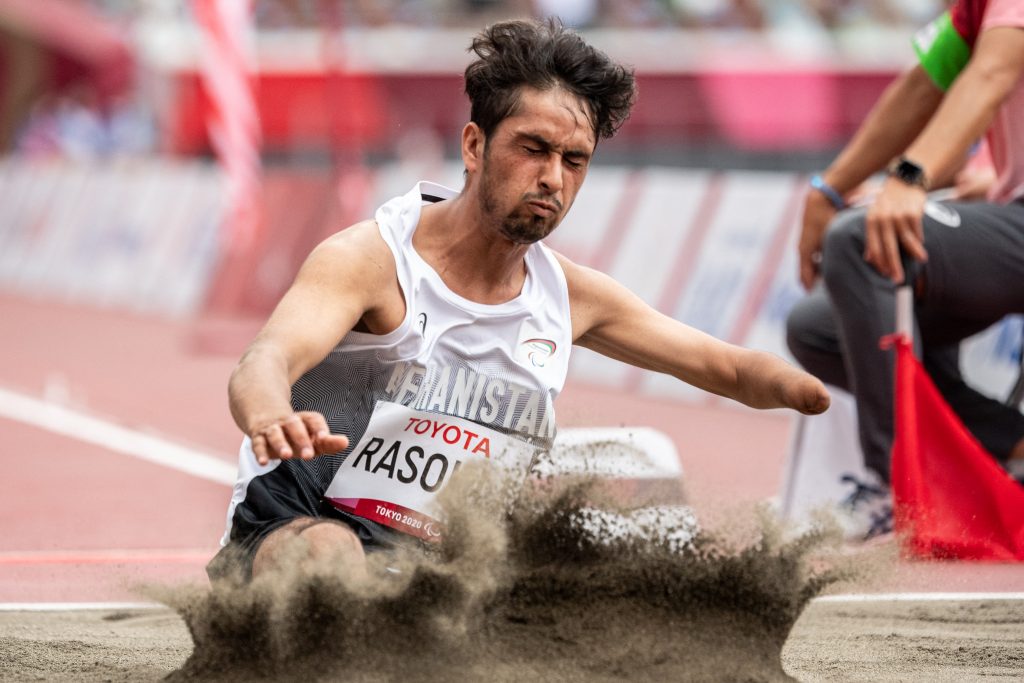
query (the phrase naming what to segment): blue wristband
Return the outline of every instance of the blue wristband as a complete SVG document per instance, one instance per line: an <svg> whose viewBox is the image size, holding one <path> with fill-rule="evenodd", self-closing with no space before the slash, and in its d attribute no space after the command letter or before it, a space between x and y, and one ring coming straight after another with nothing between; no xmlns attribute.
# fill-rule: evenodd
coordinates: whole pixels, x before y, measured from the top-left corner
<svg viewBox="0 0 1024 683"><path fill-rule="evenodd" d="M826 183L820 174L815 174L810 179L810 183L811 187L825 195L836 210L843 210L848 208L846 203L841 194L830 185Z"/></svg>

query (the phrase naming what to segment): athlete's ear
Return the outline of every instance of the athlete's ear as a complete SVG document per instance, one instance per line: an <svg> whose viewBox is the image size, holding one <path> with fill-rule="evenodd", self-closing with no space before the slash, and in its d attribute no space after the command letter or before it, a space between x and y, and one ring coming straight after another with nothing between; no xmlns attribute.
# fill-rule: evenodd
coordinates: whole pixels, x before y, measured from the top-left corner
<svg viewBox="0 0 1024 683"><path fill-rule="evenodd" d="M475 122L469 122L464 127L462 133L462 142L461 149L465 169L471 173L477 171L483 160L486 138L481 128Z"/></svg>

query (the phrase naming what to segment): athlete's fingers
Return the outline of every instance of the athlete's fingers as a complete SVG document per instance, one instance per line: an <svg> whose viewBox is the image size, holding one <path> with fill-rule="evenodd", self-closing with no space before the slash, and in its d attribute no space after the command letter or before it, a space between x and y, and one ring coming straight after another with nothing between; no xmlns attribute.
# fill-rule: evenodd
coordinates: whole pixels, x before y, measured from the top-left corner
<svg viewBox="0 0 1024 683"><path fill-rule="evenodd" d="M268 444L268 454L271 458L288 459L292 457L293 452L279 424L273 424L261 431Z"/></svg>
<svg viewBox="0 0 1024 683"><path fill-rule="evenodd" d="M328 424L321 413L314 411L304 411L299 413L312 437L316 454L334 453L345 449L349 444L349 440L345 435L331 434Z"/></svg>
<svg viewBox="0 0 1024 683"><path fill-rule="evenodd" d="M270 462L267 452L266 438L261 434L256 434L251 439L253 451L257 461L262 466L266 465Z"/></svg>
<svg viewBox="0 0 1024 683"><path fill-rule="evenodd" d="M330 435L330 430L325 418L322 414L316 411L302 411L297 414L302 420L305 425L308 432L314 440Z"/></svg>
<svg viewBox="0 0 1024 683"><path fill-rule="evenodd" d="M303 419L299 415L293 414L281 423L281 427L294 453L303 459L311 459L314 455L313 445Z"/></svg>
<svg viewBox="0 0 1024 683"><path fill-rule="evenodd" d="M339 452L347 448L350 442L346 435L331 434L317 439L316 443L319 454L326 454Z"/></svg>

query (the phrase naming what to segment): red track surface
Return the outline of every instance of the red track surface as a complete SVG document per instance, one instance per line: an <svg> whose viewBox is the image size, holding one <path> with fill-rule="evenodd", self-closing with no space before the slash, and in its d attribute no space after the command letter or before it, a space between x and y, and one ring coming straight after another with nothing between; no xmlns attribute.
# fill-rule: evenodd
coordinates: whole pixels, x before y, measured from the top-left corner
<svg viewBox="0 0 1024 683"><path fill-rule="evenodd" d="M204 581L203 563L216 550L230 493L228 487L8 419L0 419L4 471L0 509L0 602L93 602L143 599L134 586L150 582ZM224 391L228 375L254 324L235 325L233 334L215 334L226 354L199 353L196 349L209 347L211 325L157 320L0 296L0 314L4 333L0 338L0 388L58 399L87 413L234 461L240 437L228 413ZM761 413L724 407L701 407L576 385L568 387L560 400L559 417L562 426L648 425L666 432L676 443L686 475L687 487L699 513L727 504L766 498L776 493L790 425L786 413ZM874 591L909 590L952 591L1024 591L1024 566L927 563L900 563L867 589Z"/></svg>

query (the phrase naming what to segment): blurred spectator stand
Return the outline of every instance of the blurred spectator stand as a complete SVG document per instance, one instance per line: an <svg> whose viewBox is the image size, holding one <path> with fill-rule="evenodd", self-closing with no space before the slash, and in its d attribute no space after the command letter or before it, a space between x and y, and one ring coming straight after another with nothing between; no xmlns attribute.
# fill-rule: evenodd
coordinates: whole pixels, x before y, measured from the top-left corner
<svg viewBox="0 0 1024 683"><path fill-rule="evenodd" d="M40 98L76 86L78 101L83 101L85 89L102 112L131 86L134 69L133 54L125 35L118 26L94 10L89 4L72 0L3 0L0 4L0 150L11 150L19 130Z"/></svg>
<svg viewBox="0 0 1024 683"><path fill-rule="evenodd" d="M829 151L851 135L900 64L913 54L905 38L895 43L885 33L871 39L872 50L852 59L834 44L790 49L780 47L778 35L745 30L738 34L663 28L592 29L587 36L594 44L636 66L641 95L629 123L605 148L638 164L650 153L665 164L669 152L684 152L689 148L716 148L751 153ZM397 24L379 27L346 26L332 37L322 29L293 29L261 32L258 42L258 99L265 151L275 157L300 159L342 153L396 155L395 140L411 129L428 128L443 139L451 156L469 112L460 83L473 30L437 27L424 29ZM209 150L204 124L208 104L200 90L194 54L154 50L152 63L168 87L164 132L164 148L188 156Z"/></svg>

